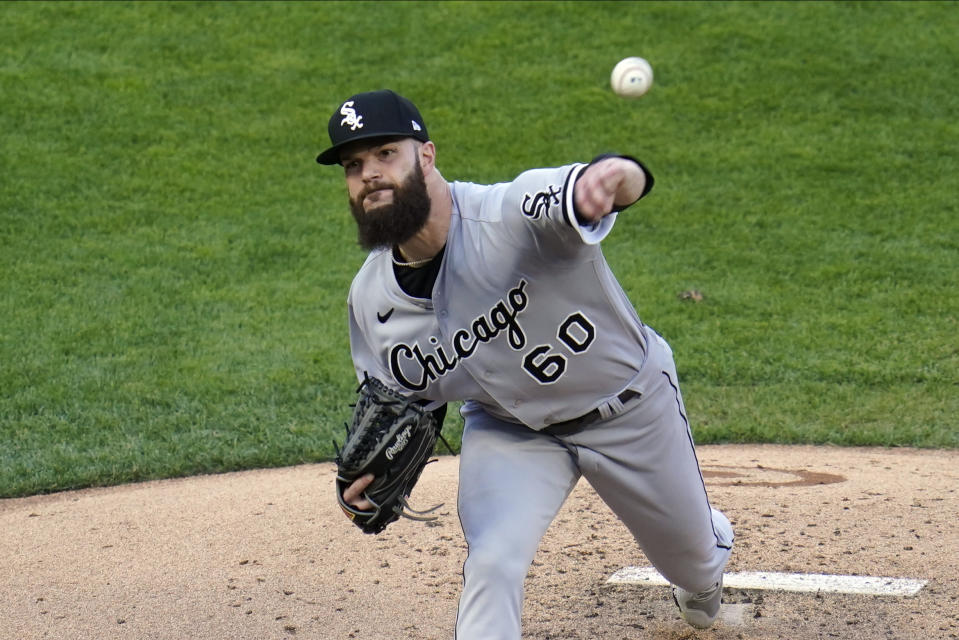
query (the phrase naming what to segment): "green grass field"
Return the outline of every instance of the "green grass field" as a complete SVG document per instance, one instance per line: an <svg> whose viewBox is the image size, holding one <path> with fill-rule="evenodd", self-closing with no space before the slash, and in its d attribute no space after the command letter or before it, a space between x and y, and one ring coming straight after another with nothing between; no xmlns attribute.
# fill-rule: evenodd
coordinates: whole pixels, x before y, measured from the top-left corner
<svg viewBox="0 0 959 640"><path fill-rule="evenodd" d="M646 202L623 216L603 248L645 321L671 340L698 442L771 442L959 448L959 259L959 81L959 6L954 3L432 3L25 3L0 5L0 496L329 459L347 418L354 385L346 332L345 297L351 277L363 260L347 209L341 171L315 165L332 109L354 92L390 87L414 99L425 114L446 179L503 181L530 167L565 164L611 150L637 154L653 169L658 185ZM641 101L621 101L608 89L609 70L625 55L643 55L655 67L655 86ZM454 412L445 429L455 442L461 424ZM680 300L681 291L701 290L703 301Z"/></svg>

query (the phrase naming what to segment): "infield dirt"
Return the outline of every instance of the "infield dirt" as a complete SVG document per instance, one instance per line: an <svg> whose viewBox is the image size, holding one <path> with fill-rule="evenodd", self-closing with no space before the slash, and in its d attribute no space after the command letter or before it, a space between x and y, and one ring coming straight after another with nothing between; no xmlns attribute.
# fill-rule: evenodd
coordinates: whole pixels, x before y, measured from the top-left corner
<svg viewBox="0 0 959 640"><path fill-rule="evenodd" d="M0 638L129 639L451 639L466 550L455 511L458 458L444 456L426 470L413 495L414 507L445 503L434 523L399 521L378 536L364 536L341 514L333 498L333 465L325 464L217 475L0 501ZM711 499L734 523L738 539L728 571L764 571L900 577L927 580L923 590L911 597L726 590L724 616L710 631L695 631L681 621L666 588L606 583L621 567L649 565L626 531L586 484L581 481L545 537L527 580L524 639L702 639L731 640L840 638L853 640L959 638L959 451L722 445L697 448Z"/></svg>

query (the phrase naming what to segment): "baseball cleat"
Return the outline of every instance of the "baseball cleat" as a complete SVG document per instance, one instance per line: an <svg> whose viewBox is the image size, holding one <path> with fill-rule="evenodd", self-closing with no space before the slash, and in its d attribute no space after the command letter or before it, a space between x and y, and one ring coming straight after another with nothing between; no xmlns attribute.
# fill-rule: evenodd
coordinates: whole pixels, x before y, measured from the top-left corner
<svg viewBox="0 0 959 640"><path fill-rule="evenodd" d="M679 608L682 618L690 625L698 629L705 629L711 626L720 612L723 582L721 578L711 589L698 593L693 593L674 586L672 590L674 600Z"/></svg>

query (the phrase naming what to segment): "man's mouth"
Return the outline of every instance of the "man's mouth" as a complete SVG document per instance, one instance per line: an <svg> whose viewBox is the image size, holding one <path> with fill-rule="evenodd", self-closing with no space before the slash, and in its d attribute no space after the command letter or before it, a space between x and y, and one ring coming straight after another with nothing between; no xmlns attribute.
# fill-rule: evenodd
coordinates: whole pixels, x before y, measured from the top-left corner
<svg viewBox="0 0 959 640"><path fill-rule="evenodd" d="M391 198L393 189L391 187L382 187L369 191L364 197L364 202L370 204L378 204Z"/></svg>

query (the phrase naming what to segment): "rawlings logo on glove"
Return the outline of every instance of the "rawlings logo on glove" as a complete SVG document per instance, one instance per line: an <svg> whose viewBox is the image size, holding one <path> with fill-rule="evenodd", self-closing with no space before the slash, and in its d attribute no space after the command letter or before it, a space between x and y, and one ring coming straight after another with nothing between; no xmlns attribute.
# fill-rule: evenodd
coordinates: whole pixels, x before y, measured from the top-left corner
<svg viewBox="0 0 959 640"><path fill-rule="evenodd" d="M407 426L407 428L398 436L395 444L386 450L386 456L388 460L392 461L396 453L400 452L405 448L409 441L410 436L411 426Z"/></svg>

